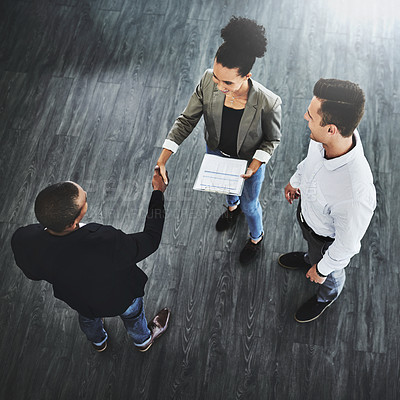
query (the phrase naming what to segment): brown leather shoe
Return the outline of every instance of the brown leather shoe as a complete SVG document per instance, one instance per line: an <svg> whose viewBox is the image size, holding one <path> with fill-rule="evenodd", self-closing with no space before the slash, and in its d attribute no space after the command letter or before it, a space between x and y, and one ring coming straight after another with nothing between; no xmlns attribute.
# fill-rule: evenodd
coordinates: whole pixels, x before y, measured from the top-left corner
<svg viewBox="0 0 400 400"><path fill-rule="evenodd" d="M151 339L149 343L142 347L137 345L138 350L142 352L146 351L150 348L153 343L155 339L159 338L166 330L168 326L169 318L170 318L171 310L167 308L165 308L160 311L156 315L151 322L148 323L148 327L151 332Z"/></svg>

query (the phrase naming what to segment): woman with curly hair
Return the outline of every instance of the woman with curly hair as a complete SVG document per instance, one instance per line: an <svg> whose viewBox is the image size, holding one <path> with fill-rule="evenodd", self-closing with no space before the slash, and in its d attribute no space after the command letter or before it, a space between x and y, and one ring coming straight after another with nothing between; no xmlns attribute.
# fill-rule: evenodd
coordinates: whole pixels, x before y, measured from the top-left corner
<svg viewBox="0 0 400 400"><path fill-rule="evenodd" d="M192 131L203 114L205 123L205 137L208 153L224 157L248 160L249 164L246 173L242 176L245 180L241 197L227 195L227 210L221 215L216 224L216 231L226 231L235 224L239 215L243 212L248 224L250 237L241 252L239 259L242 264L249 264L260 251L264 232L262 222L262 210L258 199L265 173L265 166L271 157L280 140L281 98L251 78L251 69L256 59L264 55L267 43L264 27L249 19L232 17L227 26L220 31L224 41L217 51L214 61L213 69L206 70L182 114L177 118L166 139L157 164L166 183L167 179L165 165L172 153L176 152L179 146Z"/></svg>

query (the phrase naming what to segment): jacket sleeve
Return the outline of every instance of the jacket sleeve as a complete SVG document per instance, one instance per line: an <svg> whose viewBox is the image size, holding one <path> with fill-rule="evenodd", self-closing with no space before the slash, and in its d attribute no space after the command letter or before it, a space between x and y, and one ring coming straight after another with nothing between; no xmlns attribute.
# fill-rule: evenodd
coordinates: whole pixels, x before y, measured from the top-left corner
<svg viewBox="0 0 400 400"><path fill-rule="evenodd" d="M29 259L26 255L24 251L24 247L23 228L19 228L13 235L11 241L11 246L14 256L15 261L18 267L20 268L27 278L37 281L44 279L45 278L40 277L34 266L31 263Z"/></svg>
<svg viewBox="0 0 400 400"><path fill-rule="evenodd" d="M159 246L161 239L165 216L163 192L159 191L153 191L149 204L146 220L143 232L131 234L123 234L125 244L124 249L129 248L134 257L134 262L139 262L155 252Z"/></svg>
<svg viewBox="0 0 400 400"><path fill-rule="evenodd" d="M164 143L163 147L175 152L180 144L186 139L196 126L203 114L203 100L204 88L212 82L212 77L209 71L206 71L200 81L190 99L185 109L179 117L175 121ZM170 145L175 142L176 146Z"/></svg>
<svg viewBox="0 0 400 400"><path fill-rule="evenodd" d="M280 142L281 134L280 130L281 126L281 100L278 95L273 106L267 110L262 110L261 122L262 124L263 139L255 153L253 157L254 158L262 162L267 163L272 156L275 150L278 146Z"/></svg>

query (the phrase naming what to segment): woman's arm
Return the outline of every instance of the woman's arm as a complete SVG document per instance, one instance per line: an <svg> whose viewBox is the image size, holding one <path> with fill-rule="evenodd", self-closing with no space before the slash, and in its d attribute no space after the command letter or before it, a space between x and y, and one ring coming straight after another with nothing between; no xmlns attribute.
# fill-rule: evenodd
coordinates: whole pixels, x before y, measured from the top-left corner
<svg viewBox="0 0 400 400"><path fill-rule="evenodd" d="M163 149L157 162L157 164L160 168L160 172L163 178L165 183L169 182L166 173L165 165L172 153L176 152L179 146L189 135L195 127L203 114L203 92L204 88L213 83L212 80L212 72L208 70L204 73L200 82L197 86L188 103L185 109L179 117L175 121L163 145Z"/></svg>
<svg viewBox="0 0 400 400"><path fill-rule="evenodd" d="M263 139L258 148L255 152L252 160L245 174L241 175L242 178L247 179L255 174L262 164L267 164L277 146L279 145L281 134L280 135L281 112L281 101L279 97L277 97L274 106L269 111L263 110L261 120L263 136Z"/></svg>
<svg viewBox="0 0 400 400"><path fill-rule="evenodd" d="M278 95L272 108L268 110L264 109L262 111L261 123L262 125L263 139L255 153L253 158L263 162L267 163L280 143L281 133L281 100Z"/></svg>
<svg viewBox="0 0 400 400"><path fill-rule="evenodd" d="M260 161L254 158L253 158L252 162L251 162L246 171L246 173L241 175L242 178L247 179L254 175L263 163L263 162Z"/></svg>

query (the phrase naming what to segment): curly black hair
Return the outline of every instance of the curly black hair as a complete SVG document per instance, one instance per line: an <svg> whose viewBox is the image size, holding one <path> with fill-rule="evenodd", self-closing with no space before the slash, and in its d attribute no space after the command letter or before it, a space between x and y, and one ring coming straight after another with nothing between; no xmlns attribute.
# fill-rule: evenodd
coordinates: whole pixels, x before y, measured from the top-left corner
<svg viewBox="0 0 400 400"><path fill-rule="evenodd" d="M232 16L229 22L221 31L221 36L225 42L219 48L216 54L216 61L227 68L238 68L241 76L247 75L250 71L256 59L261 57L265 54L267 45L267 40L265 36L265 29L262 25L258 25L256 21L245 18Z"/></svg>

